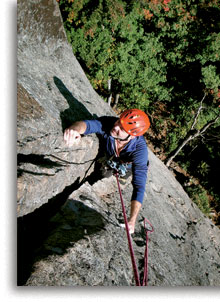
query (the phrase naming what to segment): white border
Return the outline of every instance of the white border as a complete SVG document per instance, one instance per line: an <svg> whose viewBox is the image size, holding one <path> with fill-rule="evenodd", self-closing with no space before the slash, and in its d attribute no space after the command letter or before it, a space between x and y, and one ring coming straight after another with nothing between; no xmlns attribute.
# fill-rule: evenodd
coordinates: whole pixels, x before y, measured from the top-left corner
<svg viewBox="0 0 220 302"><path fill-rule="evenodd" d="M16 282L16 249L17 245L16 236L16 210L15 206L16 202L16 115L17 111L16 104L16 80L17 32L17 18L16 14L17 4L15 0L2 0L0 10L0 16L1 44L0 48L1 56L1 103L0 118L1 124L0 131L0 137L2 142L0 151L1 169L1 205L0 209L1 233L1 240L0 257L1 261L0 272L0 276L1 296L4 301L48 301L75 301L98 301L102 302L111 300L123 302L140 300L152 302L157 301L169 302L188 301L199 302L208 300L215 301L220 297L220 287L179 287L175 288L161 287L149 287L145 288L129 287L113 288L101 287L77 287L73 288L59 287L17 287Z"/></svg>

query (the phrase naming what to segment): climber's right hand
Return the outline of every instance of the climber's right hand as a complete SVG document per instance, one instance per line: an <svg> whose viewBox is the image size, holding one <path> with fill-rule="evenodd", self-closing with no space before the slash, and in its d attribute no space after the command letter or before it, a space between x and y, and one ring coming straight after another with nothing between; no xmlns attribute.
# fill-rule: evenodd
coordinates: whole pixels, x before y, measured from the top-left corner
<svg viewBox="0 0 220 302"><path fill-rule="evenodd" d="M74 144L78 144L80 142L81 136L79 132L75 130L70 127L71 128L67 128L64 132L64 141L67 145L68 146L70 147L74 145Z"/></svg>

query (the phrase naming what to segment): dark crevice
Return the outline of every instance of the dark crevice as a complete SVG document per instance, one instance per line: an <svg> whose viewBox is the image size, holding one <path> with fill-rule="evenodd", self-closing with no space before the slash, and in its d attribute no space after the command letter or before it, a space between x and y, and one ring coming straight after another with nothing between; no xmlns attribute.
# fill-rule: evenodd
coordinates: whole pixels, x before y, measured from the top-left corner
<svg viewBox="0 0 220 302"><path fill-rule="evenodd" d="M35 210L35 211L22 217L19 217L17 223L17 279L18 285L24 285L31 273L32 267L34 260L34 251L41 246L44 240L48 236L50 229L50 225L49 220L58 212L69 196L74 190L78 189L80 185L79 178L74 182L74 183L67 187L60 193L54 197L48 200L48 203Z"/></svg>
<svg viewBox="0 0 220 302"><path fill-rule="evenodd" d="M25 173L38 176L53 176L58 172L62 169L55 170L57 171L54 173L49 174L49 173L38 172L34 172L29 170L23 169L18 168L17 171L17 175L18 177L22 176L23 173Z"/></svg>
<svg viewBox="0 0 220 302"><path fill-rule="evenodd" d="M24 163L30 163L38 166L47 168L62 167L63 165L54 161L53 161L49 159L44 155L34 154L18 154L17 157L17 165L19 166Z"/></svg>
<svg viewBox="0 0 220 302"><path fill-rule="evenodd" d="M185 242L185 239L182 235L181 237L177 235L175 235L170 232L169 231L169 235L175 240L179 239L180 240L184 242Z"/></svg>
<svg viewBox="0 0 220 302"><path fill-rule="evenodd" d="M60 193L48 200L49 201L33 212L22 217L18 217L17 228L17 282L18 286L25 285L32 272L36 262L52 254L64 254L67 248L69 247L75 242L83 238L86 232L87 235L98 232L104 228L106 221L100 213L84 205L83 202L75 200L69 200L68 197L91 178L87 175L94 161L92 161L84 176L83 180L80 181L80 177L72 184L68 186ZM58 240L49 247L45 243L55 231L58 235ZM67 213L63 212L62 208L67 201L71 204L70 211ZM28 157L19 157L20 161L26 159L32 161L35 157L30 156ZM71 230L67 230L63 229L63 223L66 223L71 226ZM44 158L36 156L38 160L41 159L43 164L45 164Z"/></svg>
<svg viewBox="0 0 220 302"><path fill-rule="evenodd" d="M18 154L17 157L17 164L18 166L17 171L17 175L18 177L22 176L23 173L26 173L39 176L53 176L58 172L62 170L63 169L58 167L65 167L68 165L83 165L92 162L93 164L93 160L89 160L81 163L68 161L61 158L52 154L53 155L49 155L29 154ZM23 164L32 164L34 165L43 168L52 169L56 169L50 173L41 172L28 170L20 167ZM53 161L47 157L49 156L56 159L63 163L63 164Z"/></svg>
<svg viewBox="0 0 220 302"><path fill-rule="evenodd" d="M18 165L17 172L17 177L19 177L23 175L23 173L40 176L53 176L62 169L60 167L66 166L64 165L59 163L51 160L52 159L47 158L47 155L31 154L17 154L17 167ZM46 173L45 171L35 171L29 170L25 168L22 165L25 164L30 164L43 168L51 169L55 168L55 170L50 173Z"/></svg>
<svg viewBox="0 0 220 302"><path fill-rule="evenodd" d="M84 238L85 234L89 235L98 232L103 229L107 221L100 213L88 207L81 200L72 200L68 198L73 192L77 190L86 182L93 183L102 178L99 172L99 167L96 163L99 155L97 155L88 168L82 181L79 176L74 183L66 187L63 191L52 198L45 204L31 213L18 218L17 226L17 283L19 287L25 285L33 270L36 262L47 257L49 255L61 255L65 253L67 249L77 241ZM58 168L64 166L45 157L47 155L40 155L30 154L28 155L18 154L18 167L25 163L29 163L46 168ZM63 210L68 203L69 207L68 214ZM88 175L93 165L93 172ZM54 233L57 240L54 242ZM69 225L67 229L63 226Z"/></svg>

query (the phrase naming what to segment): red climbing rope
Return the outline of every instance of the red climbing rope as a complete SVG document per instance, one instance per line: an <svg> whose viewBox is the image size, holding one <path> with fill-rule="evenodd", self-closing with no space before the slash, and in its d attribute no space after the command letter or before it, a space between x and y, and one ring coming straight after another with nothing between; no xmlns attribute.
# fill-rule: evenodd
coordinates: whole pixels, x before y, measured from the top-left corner
<svg viewBox="0 0 220 302"><path fill-rule="evenodd" d="M144 264L144 273L143 282L142 286L147 286L148 276L148 238L149 240L148 235L149 232L153 232L154 230L154 229L151 223L145 218L144 221L144 227L146 235L146 245L145 249ZM151 229L147 229L146 226L146 220L149 225L150 225Z"/></svg>
<svg viewBox="0 0 220 302"><path fill-rule="evenodd" d="M121 201L122 208L125 224L126 231L127 235L129 248L131 257L131 260L133 268L136 285L137 286L147 286L148 270L148 232L152 232L154 231L153 227L149 221L145 218L144 221L144 227L146 234L146 245L144 259L144 275L142 285L141 284L137 266L136 263L133 248L131 238L129 230L127 218L124 204L121 190L118 178L118 173L116 172L115 174L117 182L119 193ZM151 227L151 229L147 229L146 226L146 220Z"/></svg>

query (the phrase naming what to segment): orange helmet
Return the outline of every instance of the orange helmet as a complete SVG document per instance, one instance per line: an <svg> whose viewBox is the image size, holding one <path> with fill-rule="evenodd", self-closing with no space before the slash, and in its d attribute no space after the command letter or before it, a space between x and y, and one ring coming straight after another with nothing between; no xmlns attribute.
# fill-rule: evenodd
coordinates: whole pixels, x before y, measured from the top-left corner
<svg viewBox="0 0 220 302"><path fill-rule="evenodd" d="M148 129L150 126L150 122L148 116L142 110L136 109L126 109L120 116L120 121L121 125L125 131L129 134L133 136L140 136L144 134Z"/></svg>

